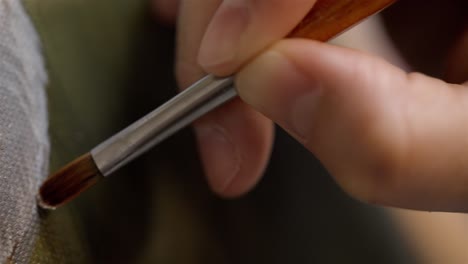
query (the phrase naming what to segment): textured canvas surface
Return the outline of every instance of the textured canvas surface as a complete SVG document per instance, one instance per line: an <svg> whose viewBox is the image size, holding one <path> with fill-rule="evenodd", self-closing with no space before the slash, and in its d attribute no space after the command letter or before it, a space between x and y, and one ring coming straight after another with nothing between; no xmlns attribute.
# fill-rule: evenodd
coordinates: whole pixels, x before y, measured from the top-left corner
<svg viewBox="0 0 468 264"><path fill-rule="evenodd" d="M39 229L39 217L35 197L39 185L46 175L49 155L49 145L47 135L47 118L45 94L44 89L46 77L43 61L40 55L38 38L19 0L1 0L0 5L0 263L29 263L33 246Z"/></svg>
<svg viewBox="0 0 468 264"><path fill-rule="evenodd" d="M36 196L39 186L48 174L49 154L50 150L48 134L48 113L46 99L47 74L40 41L33 25L19 0L0 0L0 7L0 263L33 263L83 263L85 252L79 247L80 243L75 240L76 231L70 226L71 219L66 210L53 214L39 209L36 204Z"/></svg>

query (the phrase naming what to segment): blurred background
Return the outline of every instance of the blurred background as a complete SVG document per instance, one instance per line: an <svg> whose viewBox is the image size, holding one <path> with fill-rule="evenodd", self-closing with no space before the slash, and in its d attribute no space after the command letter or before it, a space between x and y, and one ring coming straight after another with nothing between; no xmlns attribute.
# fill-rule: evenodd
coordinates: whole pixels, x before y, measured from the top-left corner
<svg viewBox="0 0 468 264"><path fill-rule="evenodd" d="M468 263L468 219L467 215L418 212L375 207L353 200L342 191L313 156L279 129L270 163L265 176L254 191L239 199L223 200L211 193L204 179L191 130L185 129L63 208L43 216L43 222L33 258L38 263L358 263L438 263L459 264ZM65 1L43 0L23 0L42 39L50 80L48 88L50 120L50 135L52 146L51 171L55 170L161 104L177 92L173 71L174 43L174 27L158 21L148 0L69 0ZM461 65L458 55L450 55L463 31L467 32L466 0L442 1L402 1L340 37L333 43L373 52L408 70L417 70L433 76L456 79L459 75L445 72L455 67L446 57L458 58L455 65Z"/></svg>

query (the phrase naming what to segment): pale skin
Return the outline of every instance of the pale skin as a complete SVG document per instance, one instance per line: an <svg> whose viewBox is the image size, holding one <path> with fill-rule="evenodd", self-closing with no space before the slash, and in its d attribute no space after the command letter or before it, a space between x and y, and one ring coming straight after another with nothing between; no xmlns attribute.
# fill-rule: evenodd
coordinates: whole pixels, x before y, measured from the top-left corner
<svg viewBox="0 0 468 264"><path fill-rule="evenodd" d="M307 40L281 40L302 18L315 2L310 0L215 0L193 1L155 0L156 10L168 21L178 18L177 77L181 87L186 87L207 72L222 76L236 74L236 86L241 98L204 118L194 125L201 155L208 181L213 190L222 196L231 197L240 195L251 189L260 178L267 163L273 138L273 122L279 124L317 157L344 190L354 197L369 203L421 210L468 212L468 83L452 84L417 73L408 73L379 58L358 51Z"/></svg>

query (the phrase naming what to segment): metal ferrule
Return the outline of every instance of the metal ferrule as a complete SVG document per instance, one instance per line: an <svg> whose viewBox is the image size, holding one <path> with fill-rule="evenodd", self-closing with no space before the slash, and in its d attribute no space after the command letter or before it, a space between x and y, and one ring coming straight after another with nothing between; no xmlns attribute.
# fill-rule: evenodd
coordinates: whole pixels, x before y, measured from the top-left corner
<svg viewBox="0 0 468 264"><path fill-rule="evenodd" d="M161 106L94 148L91 153L97 166L105 177L118 169L154 146L188 125L203 115L226 102L237 96L237 92L233 86L233 81L232 77L224 78L218 78L211 75L208 75L191 86Z"/></svg>

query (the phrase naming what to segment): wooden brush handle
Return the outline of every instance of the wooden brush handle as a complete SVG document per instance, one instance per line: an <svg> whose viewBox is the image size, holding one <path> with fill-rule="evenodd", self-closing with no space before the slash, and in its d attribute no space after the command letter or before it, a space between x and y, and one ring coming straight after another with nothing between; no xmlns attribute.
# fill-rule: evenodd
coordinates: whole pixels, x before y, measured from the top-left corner
<svg viewBox="0 0 468 264"><path fill-rule="evenodd" d="M296 28L290 33L288 37L293 38L305 38L323 41L327 41L360 21L374 14L395 2L397 0L317 0L316 4Z"/></svg>

